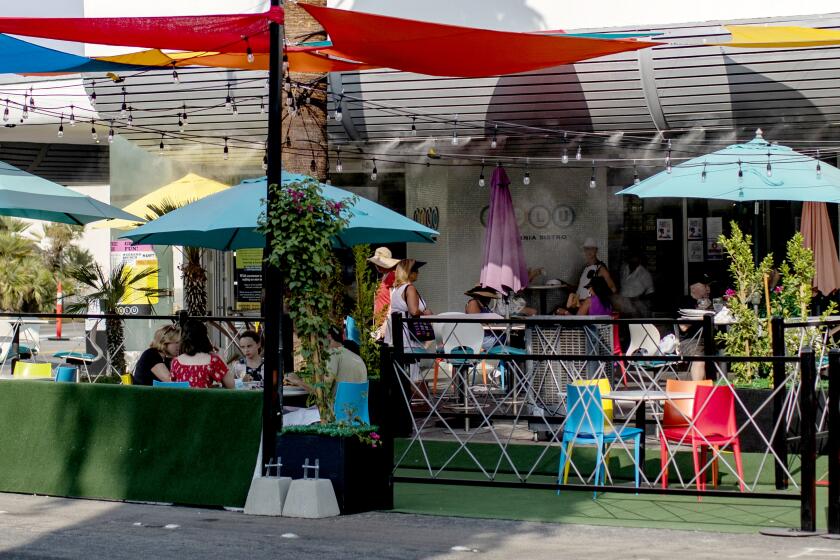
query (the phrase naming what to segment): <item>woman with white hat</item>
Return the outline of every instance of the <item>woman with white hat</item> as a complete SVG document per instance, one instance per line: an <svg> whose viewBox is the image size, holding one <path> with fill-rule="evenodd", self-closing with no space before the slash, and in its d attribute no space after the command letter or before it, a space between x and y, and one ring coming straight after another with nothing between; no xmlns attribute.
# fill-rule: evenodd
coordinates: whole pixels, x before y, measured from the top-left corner
<svg viewBox="0 0 840 560"><path fill-rule="evenodd" d="M393 258L390 250L386 247L378 247L375 251L373 256L366 260L375 266L381 278L374 300L374 331L376 340L383 340L385 332L385 320L390 314L390 292L395 280L395 267L401 260Z"/></svg>
<svg viewBox="0 0 840 560"><path fill-rule="evenodd" d="M593 238L587 237L582 245L585 261L585 266L582 272L577 286L568 286L576 289L576 300L582 301L590 297L589 291L586 287L590 280L597 275L603 278L610 290L614 293L617 291L616 286L605 264L598 259L598 246ZM570 301L569 304L573 307L574 302Z"/></svg>

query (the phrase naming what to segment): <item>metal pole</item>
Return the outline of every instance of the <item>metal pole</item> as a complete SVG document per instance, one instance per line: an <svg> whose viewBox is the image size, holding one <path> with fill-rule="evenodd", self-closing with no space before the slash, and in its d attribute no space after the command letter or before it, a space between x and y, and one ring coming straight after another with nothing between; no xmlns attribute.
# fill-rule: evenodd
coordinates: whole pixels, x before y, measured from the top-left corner
<svg viewBox="0 0 840 560"><path fill-rule="evenodd" d="M814 350L808 348L801 353L800 360L801 384L800 388L801 464L801 505L800 512L801 524L800 529L804 532L816 532L816 446L815 419L816 407L815 380L816 374Z"/></svg>
<svg viewBox="0 0 840 560"><path fill-rule="evenodd" d="M774 361L772 365L773 371L773 385L775 393L773 404L773 425L777 427L772 443L773 449L777 459L775 465L775 486L777 490L783 490L788 488L788 480L785 467L787 463L787 425L784 419L784 411L786 400L786 363L782 361ZM771 321L772 355L776 357L785 356L786 352L784 336L784 323L782 317L773 317Z"/></svg>
<svg viewBox="0 0 840 560"><path fill-rule="evenodd" d="M275 235L269 230L266 234L266 245L264 251L262 299L262 315L265 319L264 328L265 343L264 360L265 366L262 422L262 433L263 465L276 461L276 433L282 426L282 404L283 400L282 385L286 355L291 349L285 347L282 332L283 297L285 288L284 279L279 268L267 263ZM283 71L282 66L284 31L282 26L272 21L269 25L270 42L267 155L267 210L269 214L277 203L277 196L270 187L281 184L282 170L282 93ZM272 8L281 6L280 0L271 0Z"/></svg>
<svg viewBox="0 0 840 560"><path fill-rule="evenodd" d="M703 334L704 352L706 356L711 356L716 355L717 351L716 350L713 315L708 313L703 316ZM717 379L717 374L715 366L715 363L708 361L705 364L705 378L711 380Z"/></svg>
<svg viewBox="0 0 840 560"><path fill-rule="evenodd" d="M828 382L828 460L828 533L833 534L840 534L840 405L840 370L840 349L833 349L829 351Z"/></svg>

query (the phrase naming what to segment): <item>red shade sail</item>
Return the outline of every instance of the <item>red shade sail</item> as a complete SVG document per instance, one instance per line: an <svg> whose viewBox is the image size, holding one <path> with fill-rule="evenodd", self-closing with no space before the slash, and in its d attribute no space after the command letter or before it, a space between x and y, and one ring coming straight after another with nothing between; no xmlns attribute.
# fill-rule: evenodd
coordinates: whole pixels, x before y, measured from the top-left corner
<svg viewBox="0 0 840 560"><path fill-rule="evenodd" d="M273 7L267 12L254 14L159 17L83 18L30 18L0 17L0 32L19 35L99 44L193 51L235 52L243 53L249 46L254 53L269 53L268 27L270 22L283 23L283 8Z"/></svg>
<svg viewBox="0 0 840 560"><path fill-rule="evenodd" d="M326 52L362 63L428 75L460 77L482 77L526 72L580 61L601 56L646 48L660 43L625 40L554 36L478 29L410 20L303 4L298 4L319 21L329 34L333 47Z"/></svg>

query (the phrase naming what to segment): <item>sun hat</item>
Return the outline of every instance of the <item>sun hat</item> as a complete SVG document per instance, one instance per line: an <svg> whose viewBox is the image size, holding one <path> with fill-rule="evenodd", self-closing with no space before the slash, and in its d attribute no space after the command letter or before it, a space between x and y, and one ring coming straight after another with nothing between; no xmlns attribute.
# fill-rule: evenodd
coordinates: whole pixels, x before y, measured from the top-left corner
<svg viewBox="0 0 840 560"><path fill-rule="evenodd" d="M488 297L494 299L498 299L502 296L494 289L490 287L484 287L479 284L463 293L466 295L473 297L477 296L484 297Z"/></svg>
<svg viewBox="0 0 840 560"><path fill-rule="evenodd" d="M375 251L373 256L367 259L371 263L386 269L394 268L401 260L393 258L390 250L386 247L378 247Z"/></svg>
<svg viewBox="0 0 840 560"><path fill-rule="evenodd" d="M415 261L411 269L412 273L418 270L428 262L425 261L415 260Z"/></svg>
<svg viewBox="0 0 840 560"><path fill-rule="evenodd" d="M587 237L582 245L582 248L598 248L598 245L596 241L591 237Z"/></svg>

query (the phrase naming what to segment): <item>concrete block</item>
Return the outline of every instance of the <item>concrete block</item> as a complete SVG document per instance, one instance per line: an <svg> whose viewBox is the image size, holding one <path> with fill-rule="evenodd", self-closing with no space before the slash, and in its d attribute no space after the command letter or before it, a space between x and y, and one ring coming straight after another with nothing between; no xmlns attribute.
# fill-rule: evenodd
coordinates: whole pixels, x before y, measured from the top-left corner
<svg viewBox="0 0 840 560"><path fill-rule="evenodd" d="M252 481L245 504L244 513L249 515L280 516L282 512L292 480L290 477L256 477Z"/></svg>
<svg viewBox="0 0 840 560"><path fill-rule="evenodd" d="M322 518L336 516L340 514L334 489L332 483L329 479L300 479L292 481L283 508L283 516L287 517L310 518Z"/></svg>

